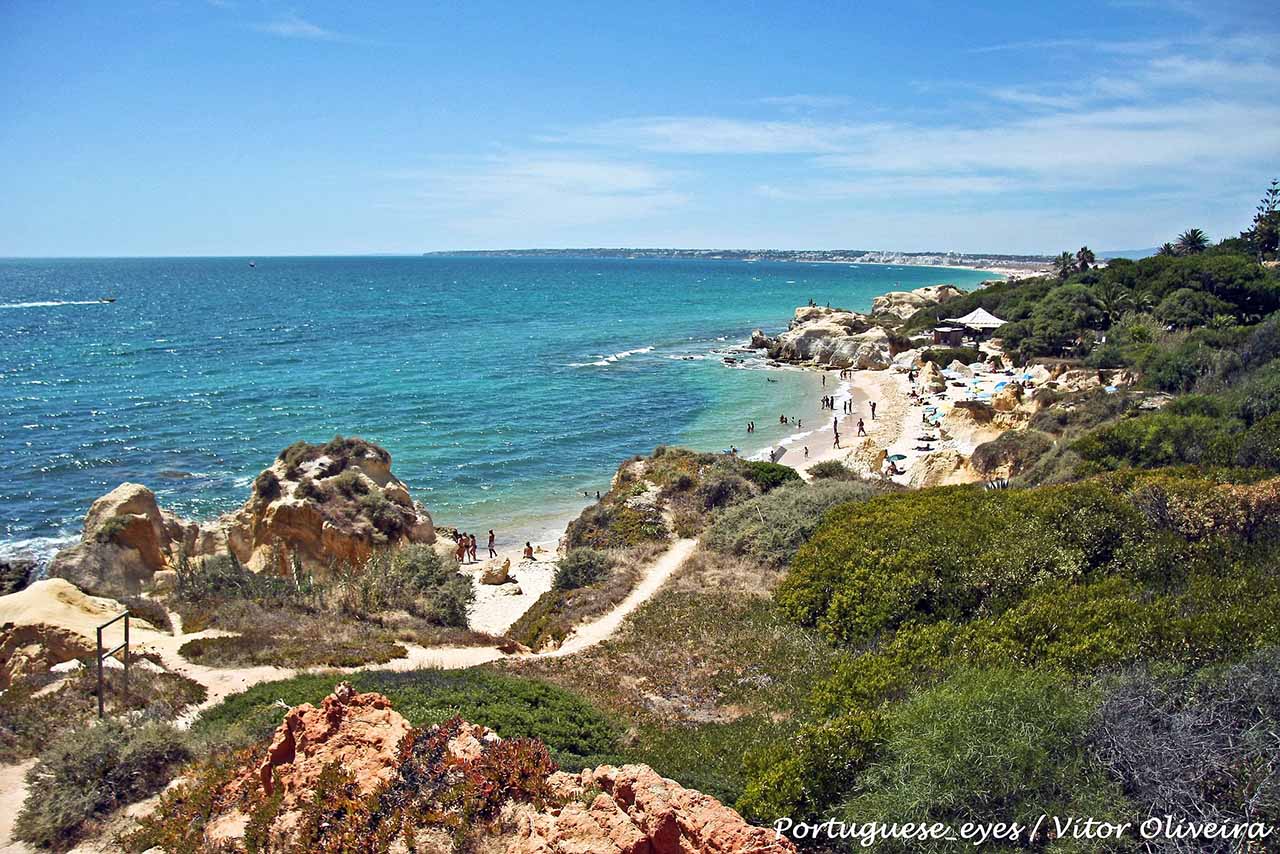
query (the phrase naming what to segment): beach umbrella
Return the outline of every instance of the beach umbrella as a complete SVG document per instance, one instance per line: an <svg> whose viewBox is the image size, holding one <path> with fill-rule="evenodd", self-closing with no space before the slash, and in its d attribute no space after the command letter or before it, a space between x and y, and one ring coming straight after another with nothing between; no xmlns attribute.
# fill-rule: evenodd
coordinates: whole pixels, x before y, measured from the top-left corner
<svg viewBox="0 0 1280 854"><path fill-rule="evenodd" d="M887 460L895 462L906 460L907 456L903 454L895 454L887 456Z"/></svg>
<svg viewBox="0 0 1280 854"><path fill-rule="evenodd" d="M1002 389L1008 385L1008 381L1001 381L994 386L994 390L998 391Z"/></svg>

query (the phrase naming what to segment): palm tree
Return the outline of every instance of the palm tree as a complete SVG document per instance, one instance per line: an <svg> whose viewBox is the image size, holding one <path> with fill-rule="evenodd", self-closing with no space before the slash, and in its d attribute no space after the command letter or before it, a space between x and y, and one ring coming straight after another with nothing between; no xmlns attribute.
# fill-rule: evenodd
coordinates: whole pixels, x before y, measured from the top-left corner
<svg viewBox="0 0 1280 854"><path fill-rule="evenodd" d="M1157 252L1157 255L1164 256L1176 256L1178 252L1177 248L1172 243L1166 242L1161 246Z"/></svg>
<svg viewBox="0 0 1280 854"><path fill-rule="evenodd" d="M1177 249L1179 254L1188 255L1202 253L1208 246L1208 239L1205 233L1197 228L1191 228L1179 235L1177 242Z"/></svg>
<svg viewBox="0 0 1280 854"><path fill-rule="evenodd" d="M1094 288L1093 292L1103 313L1107 318L1109 326L1115 324L1127 310L1131 309L1135 304L1132 295L1123 287L1113 282L1103 282Z"/></svg>
<svg viewBox="0 0 1280 854"><path fill-rule="evenodd" d="M1054 267L1058 277L1063 282L1076 271L1076 262L1075 257L1071 252L1063 251L1054 262Z"/></svg>
<svg viewBox="0 0 1280 854"><path fill-rule="evenodd" d="M1095 253L1085 245L1077 251L1076 255L1077 269L1081 272L1086 272L1096 260Z"/></svg>

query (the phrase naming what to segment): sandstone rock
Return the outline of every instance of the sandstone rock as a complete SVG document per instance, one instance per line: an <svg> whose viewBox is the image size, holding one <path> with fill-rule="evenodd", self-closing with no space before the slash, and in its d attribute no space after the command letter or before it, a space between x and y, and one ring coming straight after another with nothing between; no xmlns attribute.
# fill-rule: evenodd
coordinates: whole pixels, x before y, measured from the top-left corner
<svg viewBox="0 0 1280 854"><path fill-rule="evenodd" d="M921 356L922 351L917 348L906 350L895 355L892 360L892 364L897 368L908 370L921 367L923 363Z"/></svg>
<svg viewBox="0 0 1280 854"><path fill-rule="evenodd" d="M846 457L845 464L860 475L877 476L884 470L884 464L887 457L887 450L880 447L870 438L864 438Z"/></svg>
<svg viewBox="0 0 1280 854"><path fill-rule="evenodd" d="M357 694L348 683L341 683L317 708L308 703L290 709L274 736L266 757L255 770L256 779L267 796L274 794L277 783L282 789L282 812L292 809L311 792L325 766L336 763L352 776L361 793L368 794L395 777L401 761L400 746L412 729L407 720L392 708L386 697L376 693Z"/></svg>
<svg viewBox="0 0 1280 854"><path fill-rule="evenodd" d="M980 475L972 468L967 457L956 450L949 449L926 453L912 464L907 473L909 485L916 488L924 488L944 485L970 483L980 480Z"/></svg>
<svg viewBox="0 0 1280 854"><path fill-rule="evenodd" d="M1002 389L993 394L991 402L993 408L997 411L1009 412L1017 409L1023 398L1023 388L1016 383L1010 383Z"/></svg>
<svg viewBox="0 0 1280 854"><path fill-rule="evenodd" d="M173 570L160 570L153 574L152 579L152 589L158 593L164 593L172 591L177 586L177 572Z"/></svg>
<svg viewBox="0 0 1280 854"><path fill-rule="evenodd" d="M45 672L66 662L94 655L95 645L79 633L53 625L45 624L17 625L5 622L0 628L0 690L7 690L15 679L27 675Z"/></svg>
<svg viewBox="0 0 1280 854"><path fill-rule="evenodd" d="M751 338L749 346L752 349L766 349L770 346L771 341L761 329L754 329L751 334Z"/></svg>
<svg viewBox="0 0 1280 854"><path fill-rule="evenodd" d="M584 791L600 790L588 806L574 799L557 812L520 813L514 843L508 850L514 854L576 854L580 852L614 852L629 854L690 854L705 852L745 854L749 852L796 852L795 846L769 829L750 826L737 813L713 798L663 778L646 765L627 765L620 767L606 766L585 770L575 778L558 774L555 783L567 794L579 795Z"/></svg>
<svg viewBox="0 0 1280 854"><path fill-rule="evenodd" d="M288 449L256 478L250 497L241 508L200 526L180 519L158 508L153 493L139 484L124 484L96 501L88 512L81 543L58 554L50 566L50 575L67 578L84 588L114 592L134 592L158 572L171 568L182 553L195 558L229 553L252 569L288 573L296 557L307 570L321 574L336 565L360 566L377 547L436 541L431 515L414 503L405 485L391 474L391 455L377 446L359 439L344 439L323 446L298 443Z"/></svg>
<svg viewBox="0 0 1280 854"><path fill-rule="evenodd" d="M879 326L852 333L849 328L828 318L808 323L785 332L774 341L768 355L785 362L808 362L842 368L867 369L883 369L891 365L892 353L888 332Z"/></svg>
<svg viewBox="0 0 1280 854"><path fill-rule="evenodd" d="M934 362L924 362L917 377L917 384L926 392L933 393L945 391L946 387L946 380L942 375L940 370Z"/></svg>
<svg viewBox="0 0 1280 854"><path fill-rule="evenodd" d="M26 587L37 567L36 561L21 559L0 560L0 595L5 595L19 591Z"/></svg>
<svg viewBox="0 0 1280 854"><path fill-rule="evenodd" d="M481 583L488 585L501 585L510 583L514 583L514 579L510 576L511 563L510 558L506 558L500 566L487 568L483 573L481 579Z"/></svg>

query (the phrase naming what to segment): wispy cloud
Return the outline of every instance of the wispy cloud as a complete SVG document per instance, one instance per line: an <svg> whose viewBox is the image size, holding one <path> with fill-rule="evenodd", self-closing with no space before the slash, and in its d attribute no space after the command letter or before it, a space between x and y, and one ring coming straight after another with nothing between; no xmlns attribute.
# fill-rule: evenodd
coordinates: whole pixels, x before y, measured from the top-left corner
<svg viewBox="0 0 1280 854"><path fill-rule="evenodd" d="M513 228L525 232L621 221L636 221L665 213L689 203L690 195L676 187L682 173L642 163L585 155L517 152L450 162L439 167L385 174L400 188L398 207L407 210L431 210L450 214L457 226L482 234L497 227L510 234Z"/></svg>
<svg viewBox="0 0 1280 854"><path fill-rule="evenodd" d="M576 131L559 138L593 145L620 146L662 153L697 154L811 154L842 151L853 140L869 132L876 126L792 121L762 121L720 117L684 117L657 116L605 122Z"/></svg>
<svg viewBox="0 0 1280 854"><path fill-rule="evenodd" d="M254 25L254 29L261 32L285 38L320 41L351 41L349 37L331 30L327 29L294 14L290 14Z"/></svg>
<svg viewBox="0 0 1280 854"><path fill-rule="evenodd" d="M763 105L792 110L820 110L836 108L847 106L851 101L850 97L841 95L793 94L760 98L758 102Z"/></svg>

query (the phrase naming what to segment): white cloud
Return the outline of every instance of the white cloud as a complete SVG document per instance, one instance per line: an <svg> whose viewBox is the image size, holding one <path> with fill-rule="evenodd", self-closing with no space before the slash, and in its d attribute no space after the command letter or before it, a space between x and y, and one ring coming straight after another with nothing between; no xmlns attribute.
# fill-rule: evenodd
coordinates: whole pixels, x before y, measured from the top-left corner
<svg viewBox="0 0 1280 854"><path fill-rule="evenodd" d="M772 96L759 99L759 103L770 106L796 110L818 110L836 108L848 105L851 100L848 96L835 95L794 94L782 96Z"/></svg>
<svg viewBox="0 0 1280 854"><path fill-rule="evenodd" d="M580 130L565 138L588 144L638 149L652 152L682 154L804 154L831 153L843 150L854 140L875 130L877 126L785 121L764 121L719 117L670 117L656 116L610 121Z"/></svg>
<svg viewBox="0 0 1280 854"><path fill-rule="evenodd" d="M348 40L345 36L317 25L294 14L290 14L264 23L257 24L254 28L261 32L286 38L323 41L341 41Z"/></svg>

